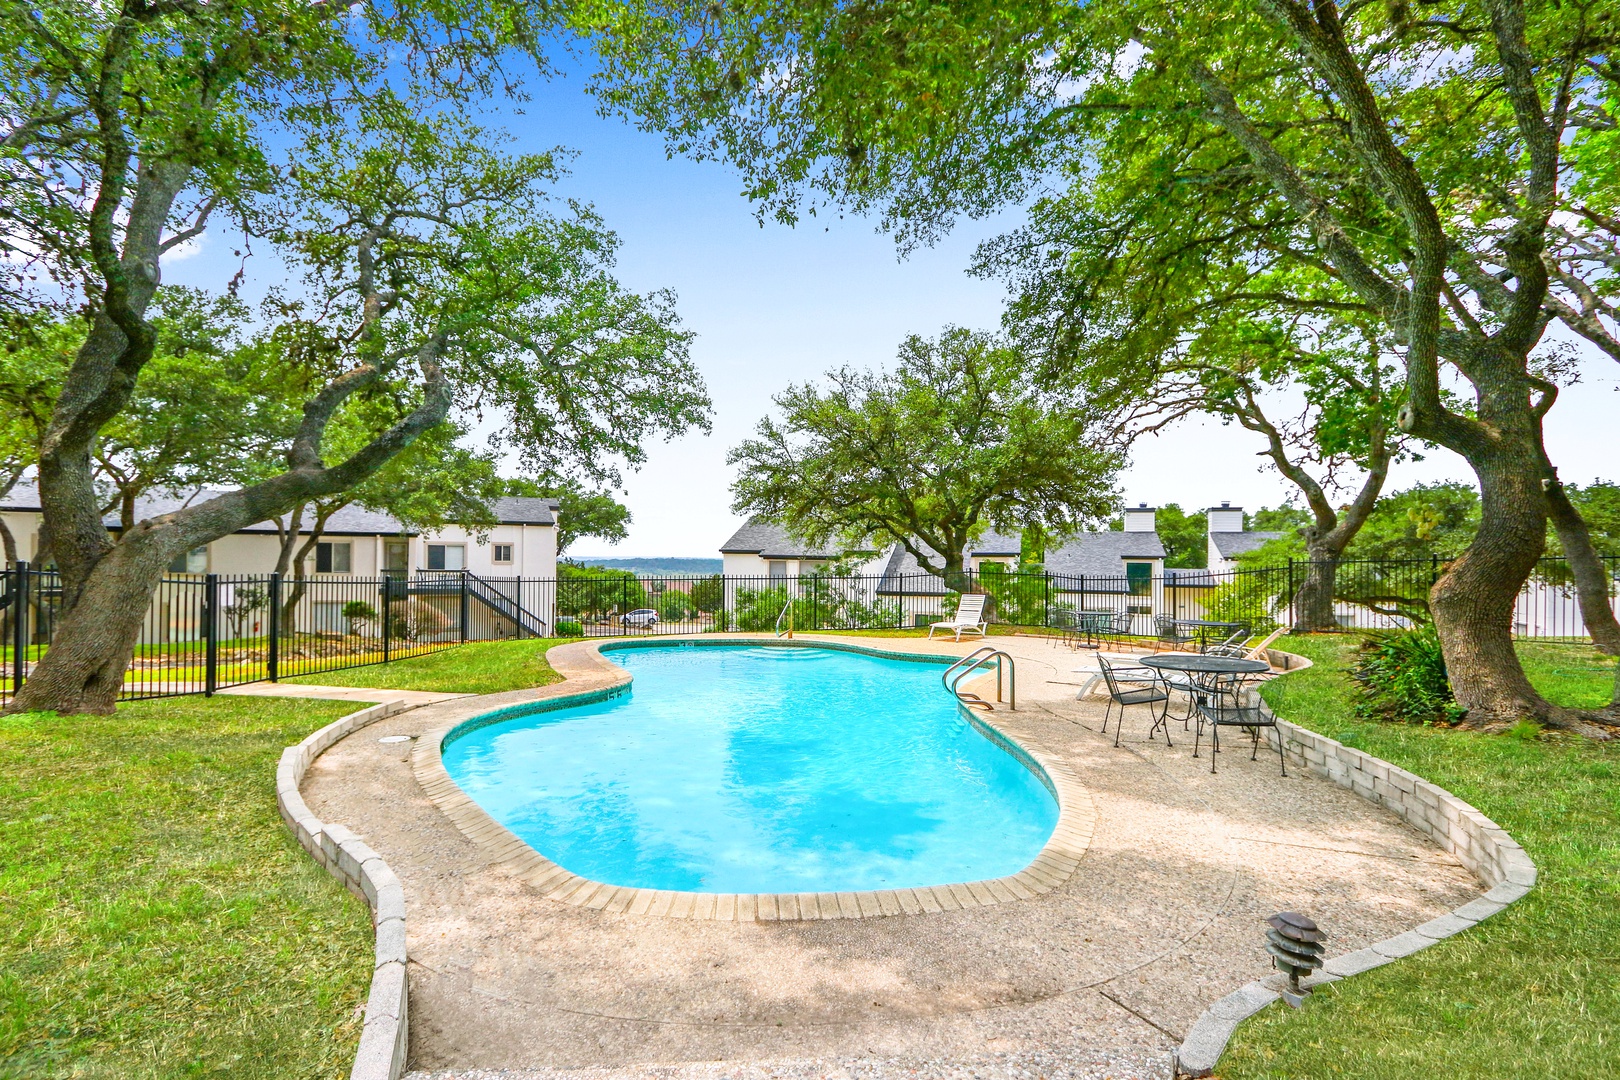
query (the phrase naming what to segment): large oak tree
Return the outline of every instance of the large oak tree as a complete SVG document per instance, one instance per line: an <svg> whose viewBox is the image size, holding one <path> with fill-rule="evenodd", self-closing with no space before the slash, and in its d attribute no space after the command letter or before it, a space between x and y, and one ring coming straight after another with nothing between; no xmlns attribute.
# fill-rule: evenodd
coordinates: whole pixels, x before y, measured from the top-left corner
<svg viewBox="0 0 1620 1080"><path fill-rule="evenodd" d="M528 64L551 8L498 0L325 4L286 0L120 0L42 0L0 12L0 207L0 315L25 325L44 308L78 312L87 329L38 443L37 464L45 530L62 577L63 610L51 648L13 701L12 709L111 711L155 582L176 554L361 483L455 409L495 411L548 450L546 466L612 476L614 458L634 460L647 433L705 422L706 402L667 294L629 294L610 276L614 241L587 207L547 208L543 186L556 172L550 156L503 154L496 136L462 119L466 100L510 83L508 64ZM93 457L103 431L127 407L157 344L149 312L166 254L223 219L272 246L299 277L278 320L309 388L277 474L110 535L102 521ZM330 423L353 401L379 400L396 410L391 422L352 453L334 454L324 441Z"/></svg>
<svg viewBox="0 0 1620 1080"><path fill-rule="evenodd" d="M1037 385L1032 364L994 336L953 327L934 340L908 337L893 371L869 372L846 368L830 373L825 389L810 383L792 387L775 399L782 417L762 419L755 437L734 448L728 460L741 468L733 487L735 511L771 519L813 544L839 543L850 550L897 541L926 569L960 592L965 586L964 561L966 546L988 526L1034 530L1058 537L1085 523L1106 519L1117 500L1113 480L1123 458L1097 413L1068 395L1052 395Z"/></svg>
<svg viewBox="0 0 1620 1080"><path fill-rule="evenodd" d="M1549 285L1560 259L1548 235L1567 168L1563 149L1572 117L1595 108L1618 29L1610 4L1537 0L1340 7L1331 0L1261 0L1249 5L1179 5L1147 0L957 2L661 3L603 4L596 18L606 100L669 134L675 149L735 160L763 211L790 220L830 203L878 212L908 240L929 240L960 214L997 211L1063 170L1110 195L1205 206L1190 222L1160 214L1158 237L1193 261L1203 252L1241 283L1257 259L1262 267L1312 267L1326 284L1315 296L1275 295L1268 303L1279 310L1319 304L1379 320L1401 351L1405 372L1400 429L1460 453L1474 469L1483 495L1481 526L1473 544L1435 583L1431 603L1457 697L1472 724L1504 724L1523 717L1590 729L1588 719L1554 707L1530 686L1510 641L1513 600L1542 552L1547 515L1563 513L1540 428L1558 390L1530 361L1550 320L1565 316ZM1466 382L1469 408L1452 408L1442 391L1449 373ZM1564 549L1584 566L1591 548L1571 529Z"/></svg>

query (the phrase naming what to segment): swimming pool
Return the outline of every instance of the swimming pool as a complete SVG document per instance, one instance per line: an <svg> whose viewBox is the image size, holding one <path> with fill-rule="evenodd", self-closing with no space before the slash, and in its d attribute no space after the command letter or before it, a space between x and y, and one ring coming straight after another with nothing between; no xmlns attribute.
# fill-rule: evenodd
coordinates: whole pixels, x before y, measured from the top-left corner
<svg viewBox="0 0 1620 1080"><path fill-rule="evenodd" d="M547 858L581 877L627 887L721 893L831 892L911 888L1013 875L1030 863L1054 831L1060 808L1039 774L970 723L940 683L941 666L810 647L673 645L614 650L611 657L634 675L631 690L606 700L457 729L441 753L447 773L484 811Z"/></svg>

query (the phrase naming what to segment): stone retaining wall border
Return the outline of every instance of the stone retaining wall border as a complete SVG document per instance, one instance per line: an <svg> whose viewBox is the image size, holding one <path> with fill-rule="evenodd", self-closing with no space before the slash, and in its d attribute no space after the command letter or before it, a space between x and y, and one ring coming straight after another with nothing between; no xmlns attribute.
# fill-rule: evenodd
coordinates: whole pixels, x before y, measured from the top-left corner
<svg viewBox="0 0 1620 1080"><path fill-rule="evenodd" d="M310 812L298 789L313 760L332 745L366 725L412 708L400 702L387 702L347 715L284 750L276 772L277 803L282 817L304 849L372 909L375 931L375 962L360 1041L350 1080L396 1080L404 1070L408 1040L408 996L406 970L405 902L402 884L381 857L352 832L340 824L322 822Z"/></svg>
<svg viewBox="0 0 1620 1080"><path fill-rule="evenodd" d="M1449 913L1366 948L1328 959L1320 974L1300 981L1304 987L1317 986L1368 971L1419 951L1479 923L1526 895L1537 881L1537 868L1521 846L1484 814L1446 790L1388 762L1279 718L1270 742L1283 738L1289 763L1346 788L1396 814L1458 860L1489 887L1483 894ZM1172 1058L1175 1077L1209 1077L1237 1025L1281 998L1281 974L1248 984L1216 1002L1200 1016ZM1306 658L1271 650L1272 667L1291 672L1312 666Z"/></svg>

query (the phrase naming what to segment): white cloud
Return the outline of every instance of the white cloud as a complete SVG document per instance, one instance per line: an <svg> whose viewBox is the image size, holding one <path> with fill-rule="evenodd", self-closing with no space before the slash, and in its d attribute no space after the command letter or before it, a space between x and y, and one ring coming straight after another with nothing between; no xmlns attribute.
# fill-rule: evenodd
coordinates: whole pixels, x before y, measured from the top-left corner
<svg viewBox="0 0 1620 1080"><path fill-rule="evenodd" d="M164 253L163 258L164 262L179 262L193 257L203 252L208 236L206 232L189 239Z"/></svg>

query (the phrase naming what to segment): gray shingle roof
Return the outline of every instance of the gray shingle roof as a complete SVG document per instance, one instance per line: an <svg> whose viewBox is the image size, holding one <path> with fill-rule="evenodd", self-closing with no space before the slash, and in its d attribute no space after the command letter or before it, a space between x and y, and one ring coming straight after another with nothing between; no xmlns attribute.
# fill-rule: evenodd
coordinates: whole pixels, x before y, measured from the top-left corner
<svg viewBox="0 0 1620 1080"><path fill-rule="evenodd" d="M1166 552L1157 532L1102 531L1077 534L1055 550L1048 548L1045 564L1048 571L1056 575L1124 576L1124 559L1164 559Z"/></svg>
<svg viewBox="0 0 1620 1080"><path fill-rule="evenodd" d="M1284 532L1270 531L1246 531L1242 532L1212 532L1208 534L1221 558L1232 558L1260 547L1269 540L1276 539L1284 536Z"/></svg>
<svg viewBox="0 0 1620 1080"><path fill-rule="evenodd" d="M395 516L351 504L335 512L328 521L325 535L415 535L415 530L406 530ZM533 498L503 498L496 501L494 508L497 519L502 524L556 525L557 500ZM135 515L138 520L172 512L210 499L225 492L202 489L191 492L162 492L136 499ZM37 486L31 481L22 481L15 486L9 496L0 500L0 510L24 512L40 512ZM276 527L274 520L265 520L238 531L245 533L275 533ZM109 529L119 525L118 514L112 513L103 518Z"/></svg>
<svg viewBox="0 0 1620 1080"><path fill-rule="evenodd" d="M560 509L560 501L552 498L504 497L495 500L493 507L497 521L504 524L556 525L556 512Z"/></svg>
<svg viewBox="0 0 1620 1080"><path fill-rule="evenodd" d="M721 554L756 554L765 559L836 559L841 552L826 546L816 547L794 538L782 527L755 517L741 527L720 548Z"/></svg>
<svg viewBox="0 0 1620 1080"><path fill-rule="evenodd" d="M1125 559L1163 559L1166 551L1156 533L1107 531L1076 534L1058 547L1047 549L1046 570L1059 579L1054 584L1058 587L1069 584L1078 589L1080 576L1086 577L1085 592L1126 592ZM943 595L946 591L942 581L923 570L912 555L896 543L891 551L878 592L887 595ZM968 554L978 556L1018 555L1020 549L1017 537L992 534L971 547Z"/></svg>

